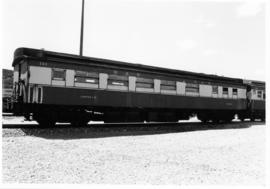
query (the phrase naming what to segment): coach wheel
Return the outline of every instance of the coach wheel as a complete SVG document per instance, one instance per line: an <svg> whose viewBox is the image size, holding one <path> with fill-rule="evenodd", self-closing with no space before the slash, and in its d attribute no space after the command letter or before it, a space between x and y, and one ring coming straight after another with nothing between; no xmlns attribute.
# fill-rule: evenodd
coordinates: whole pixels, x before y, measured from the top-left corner
<svg viewBox="0 0 270 189"><path fill-rule="evenodd" d="M209 122L211 118L210 117L208 114L200 113L198 115L197 113L197 117L202 123L206 123Z"/></svg>
<svg viewBox="0 0 270 189"><path fill-rule="evenodd" d="M48 110L47 112L43 111L41 112L37 112L33 114L34 121L35 119L41 127L51 127L55 126L56 122L56 115L52 113Z"/></svg>
<svg viewBox="0 0 270 189"><path fill-rule="evenodd" d="M245 119L245 116L240 114L240 116L238 113L238 118L242 123Z"/></svg>

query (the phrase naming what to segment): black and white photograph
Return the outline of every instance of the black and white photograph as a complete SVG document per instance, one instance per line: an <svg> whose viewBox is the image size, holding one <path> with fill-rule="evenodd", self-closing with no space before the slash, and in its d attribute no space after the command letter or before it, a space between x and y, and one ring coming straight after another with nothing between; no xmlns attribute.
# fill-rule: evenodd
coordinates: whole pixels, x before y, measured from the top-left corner
<svg viewBox="0 0 270 189"><path fill-rule="evenodd" d="M257 187L264 188L269 186L269 130L267 125L266 106L270 46L269 41L269 1L265 0L1 0L1 50L2 103L1 154L1 188L67 187L121 187L125 186L140 187L197 187L216 186Z"/></svg>

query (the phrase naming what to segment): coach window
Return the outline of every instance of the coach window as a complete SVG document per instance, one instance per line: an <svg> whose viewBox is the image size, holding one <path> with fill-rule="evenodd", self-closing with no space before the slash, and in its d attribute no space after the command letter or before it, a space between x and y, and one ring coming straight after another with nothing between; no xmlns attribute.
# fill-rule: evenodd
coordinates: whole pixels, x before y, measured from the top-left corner
<svg viewBox="0 0 270 189"><path fill-rule="evenodd" d="M88 83L97 84L98 82L98 78L92 78L77 76L75 76L75 82Z"/></svg>
<svg viewBox="0 0 270 189"><path fill-rule="evenodd" d="M186 83L186 92L197 93L199 93L199 84L190 83Z"/></svg>
<svg viewBox="0 0 270 189"><path fill-rule="evenodd" d="M263 93L263 98L265 101L265 93Z"/></svg>
<svg viewBox="0 0 270 189"><path fill-rule="evenodd" d="M228 95L228 88L227 87L223 87L223 95Z"/></svg>
<svg viewBox="0 0 270 189"><path fill-rule="evenodd" d="M218 86L212 86L212 93L214 94L218 94Z"/></svg>
<svg viewBox="0 0 270 189"><path fill-rule="evenodd" d="M257 91L257 96L258 98L262 98L262 91Z"/></svg>
<svg viewBox="0 0 270 189"><path fill-rule="evenodd" d="M238 95L238 91L237 88L233 88L233 92L232 90L234 96L237 96Z"/></svg>
<svg viewBox="0 0 270 189"><path fill-rule="evenodd" d="M143 78L138 77L136 80L136 87L141 88L154 88L154 81L153 79Z"/></svg>
<svg viewBox="0 0 270 189"><path fill-rule="evenodd" d="M52 79L55 80L65 81L66 75L66 70L62 69L58 69L54 68L52 70Z"/></svg>
<svg viewBox="0 0 270 189"><path fill-rule="evenodd" d="M75 76L75 82L82 83L98 84L99 82L99 74L95 72L88 72L80 71L76 71Z"/></svg>
<svg viewBox="0 0 270 189"><path fill-rule="evenodd" d="M163 90L171 90L175 91L176 89L176 81L171 81L161 80L161 82L160 89Z"/></svg>
<svg viewBox="0 0 270 189"><path fill-rule="evenodd" d="M124 86L128 86L128 77L126 76L113 75L109 75L108 82L109 85Z"/></svg>

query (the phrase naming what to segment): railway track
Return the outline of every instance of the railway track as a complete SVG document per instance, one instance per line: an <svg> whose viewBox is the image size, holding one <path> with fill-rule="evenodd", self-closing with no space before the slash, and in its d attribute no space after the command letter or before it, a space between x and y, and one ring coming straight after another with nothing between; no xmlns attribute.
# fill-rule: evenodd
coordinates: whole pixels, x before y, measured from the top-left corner
<svg viewBox="0 0 270 189"><path fill-rule="evenodd" d="M89 124L86 126L75 126L68 124L57 124L53 127L41 127L37 124L3 124L2 137L19 136L32 136L44 138L49 139L83 139L98 138L111 137L132 136L155 135L175 133L195 132L200 131L226 130L231 129L246 129L255 126L263 126L266 124L262 122L236 122L219 124L211 123L191 122L179 123L128 123L98 124Z"/></svg>
<svg viewBox="0 0 270 189"><path fill-rule="evenodd" d="M166 122L144 123L102 123L94 124L92 123L85 126L74 126L68 123L64 123L58 124L52 127L41 127L37 124L33 123L29 124L20 123L22 124L2 124L2 128L5 129L18 129L22 128L29 129L41 129L52 128L56 129L63 128L116 128L137 128L135 127L142 128L157 128L155 127L162 128L170 128L170 127L186 129L189 128L210 128L215 129L213 128L229 127L227 128L235 127L237 128L246 127L250 125L259 125L266 124L263 122L251 122L247 121L243 122L234 121L236 122L224 123L213 123L191 122Z"/></svg>
<svg viewBox="0 0 270 189"><path fill-rule="evenodd" d="M4 124L3 123L2 128L12 128L10 129L19 128L35 128L33 129L40 128L76 128L87 127L99 128L104 127L102 128L115 127L144 127L157 126L155 127L164 126L177 126L184 123L176 123L168 122L164 122L162 123L103 123L93 124L89 124L85 126L74 126L68 123L65 123L57 124L53 127L41 127L37 124L33 123L34 124ZM198 122L190 122L187 124L198 124Z"/></svg>
<svg viewBox="0 0 270 189"><path fill-rule="evenodd" d="M10 117L14 116L13 113L2 113L2 117Z"/></svg>

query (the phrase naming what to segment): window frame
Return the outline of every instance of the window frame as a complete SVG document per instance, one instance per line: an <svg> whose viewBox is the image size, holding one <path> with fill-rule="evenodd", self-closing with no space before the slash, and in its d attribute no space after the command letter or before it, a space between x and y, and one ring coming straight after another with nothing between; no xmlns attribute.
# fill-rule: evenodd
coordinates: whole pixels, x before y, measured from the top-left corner
<svg viewBox="0 0 270 189"><path fill-rule="evenodd" d="M185 92L191 93L195 93L199 94L200 92L200 85L197 83L186 83L185 90Z"/></svg>
<svg viewBox="0 0 270 189"><path fill-rule="evenodd" d="M232 91L232 95L234 96L238 96L238 88L233 88ZM235 90L236 90L236 91L235 92Z"/></svg>
<svg viewBox="0 0 270 189"><path fill-rule="evenodd" d="M110 75L108 77L108 85L121 86L123 86L128 87L129 85L129 80L128 76L123 75L119 75L114 74Z"/></svg>
<svg viewBox="0 0 270 189"><path fill-rule="evenodd" d="M222 95L229 95L229 87L222 87ZM227 90L224 90L225 89ZM225 94L225 92L226 92L226 93Z"/></svg>
<svg viewBox="0 0 270 189"><path fill-rule="evenodd" d="M79 83L95 84L99 84L99 73L95 72L79 71L75 71L74 80L74 82ZM93 82L89 81L86 80L93 80Z"/></svg>
<svg viewBox="0 0 270 189"><path fill-rule="evenodd" d="M219 90L218 92L218 86L214 85L212 87L212 94L218 95ZM214 91L214 89L215 89L215 90Z"/></svg>
<svg viewBox="0 0 270 189"><path fill-rule="evenodd" d="M54 68L52 68L52 80L59 81L66 81L66 69ZM63 77L55 77L55 72L59 72L62 71L63 73Z"/></svg>
<svg viewBox="0 0 270 189"><path fill-rule="evenodd" d="M165 90L176 91L176 87L177 89L176 85L176 81L161 80L160 83L160 90Z"/></svg>
<svg viewBox="0 0 270 189"><path fill-rule="evenodd" d="M154 89L154 79L150 78L137 77L136 80L136 88L141 88Z"/></svg>

